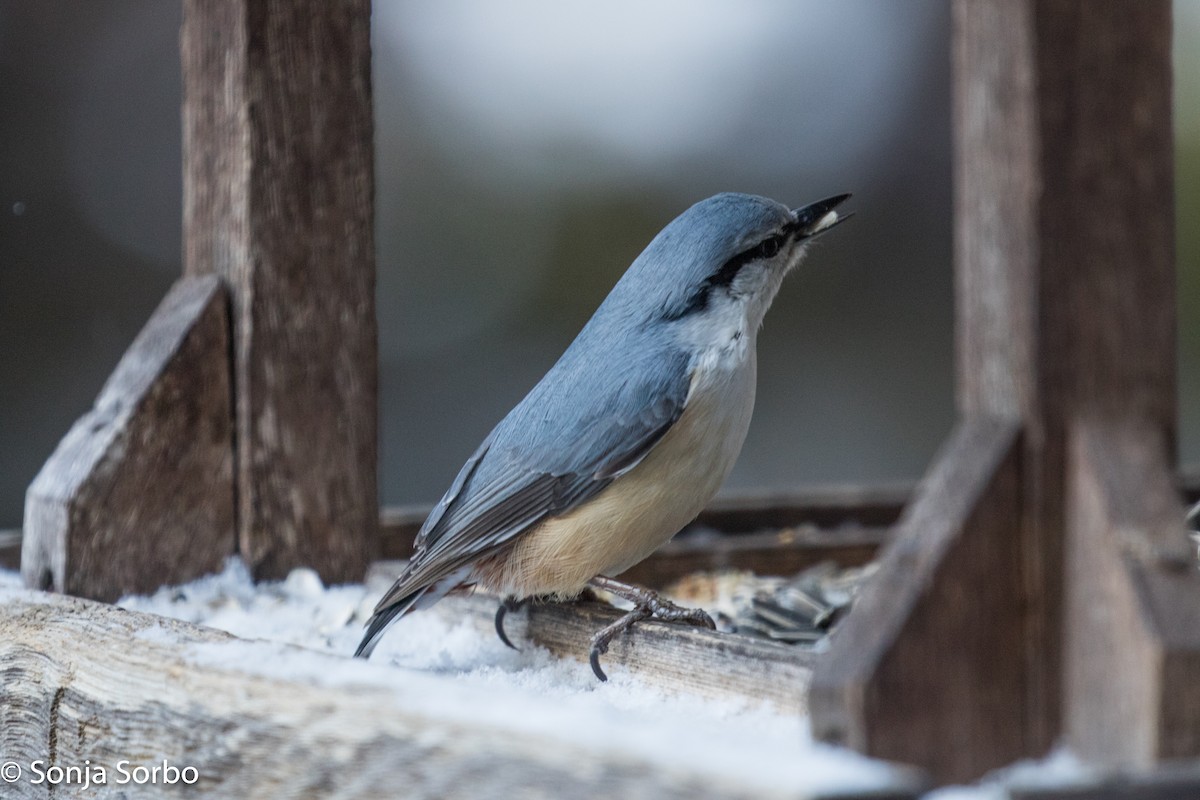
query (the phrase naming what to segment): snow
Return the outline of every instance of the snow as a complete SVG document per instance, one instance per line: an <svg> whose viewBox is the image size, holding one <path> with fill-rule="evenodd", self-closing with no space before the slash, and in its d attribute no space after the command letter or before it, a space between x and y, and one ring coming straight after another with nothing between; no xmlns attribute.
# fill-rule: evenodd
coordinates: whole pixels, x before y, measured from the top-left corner
<svg viewBox="0 0 1200 800"><path fill-rule="evenodd" d="M191 654L200 663L327 685L385 685L397 693L406 708L443 719L574 740L581 748L599 748L657 762L671 770L684 769L770 790L806 792L868 790L896 785L897 771L886 764L812 741L804 718L767 705L666 692L615 664L607 665L610 681L598 683L585 662L558 658L533 645L515 652L471 622L454 622L441 613L413 613L398 621L381 641L370 661L350 658L382 588L353 585L325 587L313 570L296 569L282 582L254 585L243 562L231 558L222 572L179 587L165 587L149 596L123 598L118 606L222 629L249 641L194 645ZM335 669L328 659L281 649L280 642L345 658ZM139 634L152 639L165 634L150 627Z"/></svg>
<svg viewBox="0 0 1200 800"><path fill-rule="evenodd" d="M362 627L383 587L356 585L325 587L313 570L294 570L284 582L254 584L241 560L230 559L222 572L182 586L162 588L153 595L123 598L118 606L222 629L246 641L194 644L190 654L197 663L328 686L381 685L394 693L404 708L439 719L522 733L554 736L583 748L646 759L670 771L682 770L769 792L811 793L865 791L907 784L906 775L882 762L812 741L804 718L764 704L706 698L657 688L616 664L607 665L610 681L598 683L584 662L555 658L543 649L527 645L521 652L511 650L470 621L454 621L444 614L416 612L399 621L382 640L370 661L350 658L361 636ZM1087 780L1093 775L1069 753L1061 749L1043 761L1018 763L971 787L946 787L927 795L927 800L1007 800L1007 789ZM0 570L0 595L21 587L19 574ZM146 640L177 640L163 628L147 627L137 635ZM328 653L343 659L331 663Z"/></svg>
<svg viewBox="0 0 1200 800"><path fill-rule="evenodd" d="M959 786L943 787L924 796L922 800L1010 800L1010 789L1030 790L1089 785L1102 776L1095 769L1086 765L1064 747L1059 747L1043 760L1023 760L986 776L978 785L970 787Z"/></svg>

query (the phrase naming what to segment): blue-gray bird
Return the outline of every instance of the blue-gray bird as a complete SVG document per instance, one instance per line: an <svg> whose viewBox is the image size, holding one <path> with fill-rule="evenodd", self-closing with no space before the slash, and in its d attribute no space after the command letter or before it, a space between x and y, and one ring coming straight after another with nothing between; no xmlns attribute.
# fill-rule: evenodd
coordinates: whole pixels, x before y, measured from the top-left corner
<svg viewBox="0 0 1200 800"><path fill-rule="evenodd" d="M714 626L705 612L677 607L647 590L611 578L644 559L697 516L718 489L737 458L748 429L755 397L757 332L786 274L800 262L811 239L844 219L834 209L850 195L837 196L794 210L767 198L725 192L699 202L668 224L636 259L564 354L527 396L495 427L466 463L420 529L410 563L378 605L355 655L368 657L389 624L409 611L428 607L452 591L478 586L505 598L496 615L497 633L511 646L502 626L505 613L532 597L574 598L590 585L629 599L635 609L591 639L590 660L597 677L605 679L598 660L614 636L646 617Z"/></svg>

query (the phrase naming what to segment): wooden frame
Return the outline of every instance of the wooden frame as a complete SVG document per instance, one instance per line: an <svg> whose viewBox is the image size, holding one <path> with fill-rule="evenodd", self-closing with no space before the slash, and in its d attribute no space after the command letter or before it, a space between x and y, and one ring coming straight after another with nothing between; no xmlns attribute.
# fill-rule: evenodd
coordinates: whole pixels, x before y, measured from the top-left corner
<svg viewBox="0 0 1200 800"><path fill-rule="evenodd" d="M962 421L906 513L880 571L815 674L810 702L817 734L879 756L927 766L938 780L969 780L1012 760L1045 753L1062 732L1082 755L1109 763L1149 766L1164 758L1200 757L1200 707L1193 681L1200 654L1200 574L1181 569L1184 510L1171 489L1176 394L1170 35L1172 10L1166 0L1129 4L1114 0L957 0L954 6L955 40L958 404ZM1136 737L1122 733L1131 704L1137 706ZM1097 617L1111 617L1116 628L1102 636ZM1122 633L1135 643L1127 652L1112 639ZM1154 493L1134 499L1135 486Z"/></svg>
<svg viewBox="0 0 1200 800"><path fill-rule="evenodd" d="M1200 614L1200 578L1190 565L1172 473L1175 397L1169 2L1162 0L955 0L956 264L959 423L885 547L881 570L823 658L814 661L773 645L651 624L612 647L609 659L685 682L680 658L713 658L758 696L799 700L812 667L811 713L817 735L883 757L918 764L937 781L968 780L1017 757L1042 754L1061 733L1086 757L1137 769L1200 756ZM310 563L329 581L359 579L378 550L401 556L413 533L412 517L386 513L377 536L369 12L368 0L282 5L239 0L184 0L185 274L122 362L92 415L77 425L30 490L23 544L26 581L106 599L139 589L152 564L155 583L185 580L237 547L260 578ZM490 732L423 719L374 692L336 691L210 668L175 651L229 640L211 632L30 591L0 607L0 662L19 679L6 684L0 726L6 753L50 746L52 758L104 757L138 744L149 752L234 732L252 755L294 741L295 755L318 758L305 786L323 786L344 756L365 767L351 798L380 791L389 762L428 758L479 775L498 792L520 773L544 787L563 782L663 797L696 791L697 784L603 757L597 774L516 746L484 764L457 743L502 742ZM873 556L900 506L900 494L884 492L851 498L742 500L709 511L708 525L742 531L713 545L680 538L632 577L649 582L706 565L793 568L835 554L848 564ZM583 606L535 608L523 626L529 639L577 656L587 632L612 612ZM1187 771L1181 779L1010 793L1013 798L1165 798L1200 787ZM113 489L151 479L197 491L179 503L150 503ZM254 792L260 780L213 750L210 764L227 792ZM108 541L137 542L163 536L132 573L104 554ZM802 526L783 536L748 530L832 519L854 519L859 527L834 537ZM178 704L139 706L129 700L130 681L155 685ZM397 720L357 729L364 715L385 705ZM321 763L316 732L348 745ZM452 606L486 625L490 600ZM221 705L222 687L249 698L244 710ZM199 528L209 532L194 563L177 555L196 547ZM439 749L420 737L432 730L455 741ZM302 697L295 707L269 700L281 691ZM738 796L738 788L704 784L710 794ZM162 444L179 440L178 457L164 460ZM130 727L106 723L132 707ZM161 402L170 390L196 404ZM0 535L0 559L14 540ZM304 196L322 197L320 215Z"/></svg>

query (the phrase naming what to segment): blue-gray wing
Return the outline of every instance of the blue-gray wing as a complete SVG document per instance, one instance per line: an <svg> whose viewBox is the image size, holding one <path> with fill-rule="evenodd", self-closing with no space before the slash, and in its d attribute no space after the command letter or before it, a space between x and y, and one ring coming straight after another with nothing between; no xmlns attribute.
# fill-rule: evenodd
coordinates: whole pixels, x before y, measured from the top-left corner
<svg viewBox="0 0 1200 800"><path fill-rule="evenodd" d="M493 431L469 459L421 529L410 566L380 603L380 608L506 545L517 535L545 519L564 514L599 493L615 479L638 464L682 414L690 385L689 359L677 349L650 350L641 347L640 356L624 360L616 373L567 354ZM613 363L612 353L605 354L608 365Z"/></svg>

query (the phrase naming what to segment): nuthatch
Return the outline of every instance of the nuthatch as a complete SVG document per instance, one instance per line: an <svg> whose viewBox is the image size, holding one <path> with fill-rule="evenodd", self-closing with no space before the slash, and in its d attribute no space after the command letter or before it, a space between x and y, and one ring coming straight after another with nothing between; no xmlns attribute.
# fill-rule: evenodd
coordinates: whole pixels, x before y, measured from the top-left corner
<svg viewBox="0 0 1200 800"><path fill-rule="evenodd" d="M750 422L756 387L756 338L759 327L786 274L799 263L813 237L845 219L833 210L850 195L840 195L794 210L767 198L726 192L697 203L665 227L633 263L567 350L529 394L498 424L468 460L420 530L411 562L377 606L356 655L368 657L390 622L412 610L426 608L454 590L478 586L505 598L496 615L496 629L504 643L503 616L531 597L574 598L590 585L632 601L635 609L593 637L589 655L594 672L604 681L598 658L617 634L648 617L714 626L704 611L682 609L647 590L611 579L651 554L694 518L712 497L738 457Z"/></svg>

